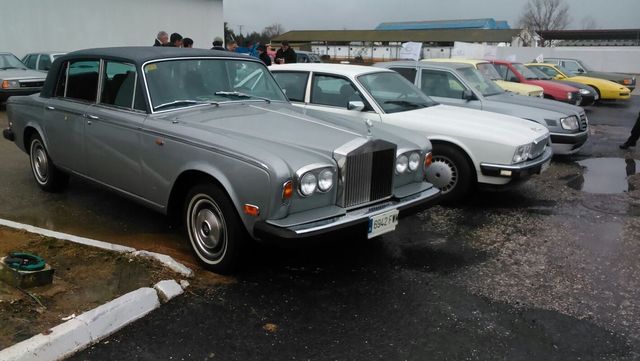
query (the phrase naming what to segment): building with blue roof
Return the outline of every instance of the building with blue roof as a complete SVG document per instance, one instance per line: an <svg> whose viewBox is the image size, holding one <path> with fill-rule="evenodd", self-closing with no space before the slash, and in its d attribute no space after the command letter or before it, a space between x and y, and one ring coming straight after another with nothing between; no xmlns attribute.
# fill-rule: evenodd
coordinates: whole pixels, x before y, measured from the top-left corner
<svg viewBox="0 0 640 361"><path fill-rule="evenodd" d="M385 22L378 25L374 30L440 30L463 29L484 29L486 30L511 29L507 21L497 21L492 18L484 18L482 19L450 20L417 21L403 22Z"/></svg>

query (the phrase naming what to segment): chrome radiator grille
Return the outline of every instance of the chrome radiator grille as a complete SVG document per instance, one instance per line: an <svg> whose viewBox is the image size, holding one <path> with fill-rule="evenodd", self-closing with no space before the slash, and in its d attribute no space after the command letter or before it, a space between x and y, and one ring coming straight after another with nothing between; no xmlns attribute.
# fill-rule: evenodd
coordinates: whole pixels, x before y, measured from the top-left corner
<svg viewBox="0 0 640 361"><path fill-rule="evenodd" d="M549 141L548 136L543 138L537 140L537 141L532 143L531 154L529 158L534 159L541 155L544 151Z"/></svg>
<svg viewBox="0 0 640 361"><path fill-rule="evenodd" d="M395 165L395 145L381 141L368 143L361 147L346 154L345 163L341 169L342 189L342 202L337 202L342 206L347 208L365 204L382 199L384 199L392 195L394 169Z"/></svg>
<svg viewBox="0 0 640 361"><path fill-rule="evenodd" d="M579 123L580 130L583 131L587 130L588 126L587 118L585 113L581 113L583 114L580 114Z"/></svg>

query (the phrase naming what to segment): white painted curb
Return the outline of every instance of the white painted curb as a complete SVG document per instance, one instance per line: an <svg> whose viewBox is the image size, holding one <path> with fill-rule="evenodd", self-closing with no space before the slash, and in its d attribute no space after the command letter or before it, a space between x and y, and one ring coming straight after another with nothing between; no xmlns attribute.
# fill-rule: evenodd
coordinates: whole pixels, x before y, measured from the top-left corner
<svg viewBox="0 0 640 361"><path fill-rule="evenodd" d="M160 262L173 271L189 278L193 277L193 270L176 261L171 256L145 251L139 251L134 248L76 236L70 234L53 231L42 228L16 222L4 219L0 219L0 225L16 229L19 229L49 237L65 240L75 243L121 253L129 253L137 257L145 257L152 258Z"/></svg>
<svg viewBox="0 0 640 361"><path fill-rule="evenodd" d="M0 361L44 361L59 360L85 348L91 344L99 341L132 322L144 316L160 306L158 295L154 289L146 287L129 293L122 296L51 329L47 335L40 334L0 351Z"/></svg>

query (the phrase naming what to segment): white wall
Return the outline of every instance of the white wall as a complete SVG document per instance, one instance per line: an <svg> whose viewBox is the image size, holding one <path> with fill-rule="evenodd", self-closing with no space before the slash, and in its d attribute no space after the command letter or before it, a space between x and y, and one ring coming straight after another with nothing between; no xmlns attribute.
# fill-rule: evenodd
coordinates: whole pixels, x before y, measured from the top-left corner
<svg viewBox="0 0 640 361"><path fill-rule="evenodd" d="M1 0L0 31L0 51L9 51L20 57L29 52L46 51L69 51L94 47L152 45L158 31L177 32L183 36L193 38L195 48L210 48L214 37L223 35L223 0L55 0Z"/></svg>
<svg viewBox="0 0 640 361"><path fill-rule="evenodd" d="M510 56L515 56L516 61L523 62L530 62L542 53L544 57L563 57L580 59L596 70L603 71L620 72L636 74L640 74L640 47L556 47L552 48L542 47L533 48L523 47L497 47L497 57L501 59L505 59Z"/></svg>

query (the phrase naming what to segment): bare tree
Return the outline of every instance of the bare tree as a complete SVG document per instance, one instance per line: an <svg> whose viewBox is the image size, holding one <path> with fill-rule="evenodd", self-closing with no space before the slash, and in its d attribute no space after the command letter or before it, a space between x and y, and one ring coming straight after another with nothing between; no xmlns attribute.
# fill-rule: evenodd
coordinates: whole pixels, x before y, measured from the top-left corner
<svg viewBox="0 0 640 361"><path fill-rule="evenodd" d="M263 31L263 35L269 38L272 38L277 36L280 35L285 32L285 30L281 23L275 23L271 25L266 27L265 27Z"/></svg>
<svg viewBox="0 0 640 361"><path fill-rule="evenodd" d="M566 28L570 22L569 11L569 7L564 0L529 0L525 6L519 20L519 26L527 31L554 30L562 30Z"/></svg>

